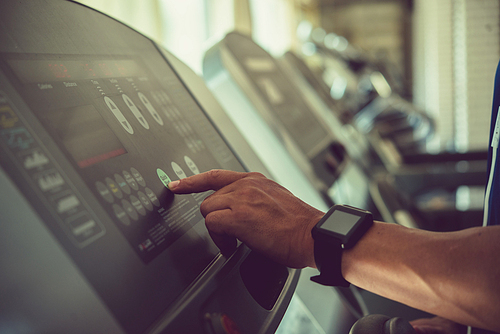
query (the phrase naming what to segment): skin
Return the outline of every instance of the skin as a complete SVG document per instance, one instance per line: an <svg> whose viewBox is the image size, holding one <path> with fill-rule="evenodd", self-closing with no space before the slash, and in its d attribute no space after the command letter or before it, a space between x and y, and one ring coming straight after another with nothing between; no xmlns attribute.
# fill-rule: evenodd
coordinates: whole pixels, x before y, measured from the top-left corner
<svg viewBox="0 0 500 334"><path fill-rule="evenodd" d="M361 288L439 316L413 325L421 334L460 333L461 327L456 327L452 322L496 331L500 331L500 250L500 226L472 228L456 232L439 233L407 228L398 225L376 222L353 248L342 252L342 273L346 280ZM315 267L311 230L324 214L303 202L281 186L258 173L239 173L230 171L214 170L169 183L169 188L173 193L182 194L215 190L202 204L200 208L211 236L224 255L236 248L236 239L240 240L256 251L261 252L275 261L293 268Z"/></svg>
<svg viewBox="0 0 500 334"><path fill-rule="evenodd" d="M433 317L435 318L424 319L420 319L410 322L414 328L417 334L466 334L467 330L467 327L448 320L440 317Z"/></svg>

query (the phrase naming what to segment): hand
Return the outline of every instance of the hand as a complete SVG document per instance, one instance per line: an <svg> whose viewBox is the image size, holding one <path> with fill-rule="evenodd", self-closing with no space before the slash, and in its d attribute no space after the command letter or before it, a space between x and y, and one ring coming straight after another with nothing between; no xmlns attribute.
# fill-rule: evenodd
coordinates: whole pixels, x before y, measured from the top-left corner
<svg viewBox="0 0 500 334"><path fill-rule="evenodd" d="M323 213L308 205L296 197L289 191L258 173L243 173L221 170L214 170L169 183L168 188L176 194L183 194L213 190L217 191L206 198L201 205L200 210L205 219L206 225L212 238L223 254L230 252L236 247L236 238L242 241L250 248L263 254L277 262L293 268L302 268L308 266L315 267L314 256L314 242L311 235L312 228L322 217Z"/></svg>
<svg viewBox="0 0 500 334"><path fill-rule="evenodd" d="M432 318L427 318L419 319L409 322L414 328L417 334L466 334L467 328L452 321L439 317Z"/></svg>

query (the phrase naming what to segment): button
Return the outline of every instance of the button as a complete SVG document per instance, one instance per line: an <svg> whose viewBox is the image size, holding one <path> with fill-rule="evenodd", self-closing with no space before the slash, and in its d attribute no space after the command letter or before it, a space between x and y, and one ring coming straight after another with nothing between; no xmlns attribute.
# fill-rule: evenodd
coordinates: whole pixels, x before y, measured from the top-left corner
<svg viewBox="0 0 500 334"><path fill-rule="evenodd" d="M108 177L105 180L106 183L108 188L114 196L115 195L117 198L121 199L123 196L123 194L119 187L115 181Z"/></svg>
<svg viewBox="0 0 500 334"><path fill-rule="evenodd" d="M97 183L96 181L96 187L101 196L108 202L113 204L114 198L113 196L107 187L102 182L98 181Z"/></svg>
<svg viewBox="0 0 500 334"><path fill-rule="evenodd" d="M124 225L128 226L130 225L130 221L129 217L122 207L116 204L113 205L113 210L115 214L115 215Z"/></svg>
<svg viewBox="0 0 500 334"><path fill-rule="evenodd" d="M45 192L59 188L65 183L64 180L61 175L56 171L52 170L38 177L38 184L41 190Z"/></svg>
<svg viewBox="0 0 500 334"><path fill-rule="evenodd" d="M139 191L137 194L139 199L145 208L149 210L149 211L153 211L153 205L152 205L150 200L149 199L143 192Z"/></svg>
<svg viewBox="0 0 500 334"><path fill-rule="evenodd" d="M122 205L125 211L129 216L131 218L136 221L138 220L138 215L136 211L132 205L126 200L122 200Z"/></svg>
<svg viewBox="0 0 500 334"><path fill-rule="evenodd" d="M76 195L70 192L65 194L61 197L57 199L56 200L56 209L59 214L60 214L71 212L76 210L73 210L77 208L80 206L80 202Z"/></svg>
<svg viewBox="0 0 500 334"><path fill-rule="evenodd" d="M131 168L130 171L131 169L132 174L135 179L139 184L140 185L144 187L146 186L146 184L145 180L142 176L135 168Z"/></svg>
<svg viewBox="0 0 500 334"><path fill-rule="evenodd" d="M135 196L133 195L131 196L130 197L130 201L132 205L140 214L144 216L146 215L146 211L143 205L139 199Z"/></svg>
<svg viewBox="0 0 500 334"><path fill-rule="evenodd" d="M132 127L121 111L120 111L116 105L109 97L105 96L104 99L106 104L111 111L122 126L129 134L133 134L134 132L133 128Z"/></svg>
<svg viewBox="0 0 500 334"><path fill-rule="evenodd" d="M93 220L87 212L82 212L80 215L73 216L65 221L65 222L70 229L75 239L80 243L84 243L92 237L102 232L102 228Z"/></svg>
<svg viewBox="0 0 500 334"><path fill-rule="evenodd" d="M160 203L157 197L153 191L149 188L146 187L145 190L145 192L149 199L155 206L159 207L160 205Z"/></svg>
<svg viewBox="0 0 500 334"><path fill-rule="evenodd" d="M114 177L116 182L122 191L126 193L126 194L130 194L131 192L131 190L129 186L125 180L121 175L117 174L115 174Z"/></svg>
<svg viewBox="0 0 500 334"><path fill-rule="evenodd" d="M157 174L160 180L166 188L168 188L168 184L172 181L171 180L167 174L162 170L158 168L157 170Z"/></svg>
<svg viewBox="0 0 500 334"><path fill-rule="evenodd" d="M164 124L162 119L156 110L145 95L141 92L139 92L138 95L140 99L145 106L148 111L158 124L162 125Z"/></svg>
<svg viewBox="0 0 500 334"><path fill-rule="evenodd" d="M199 174L200 172L197 166L191 158L187 156L184 156L184 159L186 164L193 174Z"/></svg>
<svg viewBox="0 0 500 334"><path fill-rule="evenodd" d="M33 169L39 169L46 165L50 162L46 155L45 154L41 149L37 148L32 152L24 157L23 162L24 167L28 170Z"/></svg>
<svg viewBox="0 0 500 334"><path fill-rule="evenodd" d="M147 121L144 117L141 112L130 98L125 94L123 94L122 97L124 101L139 122L145 129L149 129L149 125Z"/></svg>
<svg viewBox="0 0 500 334"><path fill-rule="evenodd" d="M16 128L12 128L4 129L1 133L10 149L15 150L27 150L34 147L35 141L28 130L24 127L18 127Z"/></svg>
<svg viewBox="0 0 500 334"><path fill-rule="evenodd" d="M178 177L179 179L186 178L186 175L182 169L177 163L173 162L171 162L171 165L173 170Z"/></svg>
<svg viewBox="0 0 500 334"><path fill-rule="evenodd" d="M137 181L135 180L129 172L125 171L122 172L122 173L125 178L126 181L131 188L135 190L138 190L139 188Z"/></svg>

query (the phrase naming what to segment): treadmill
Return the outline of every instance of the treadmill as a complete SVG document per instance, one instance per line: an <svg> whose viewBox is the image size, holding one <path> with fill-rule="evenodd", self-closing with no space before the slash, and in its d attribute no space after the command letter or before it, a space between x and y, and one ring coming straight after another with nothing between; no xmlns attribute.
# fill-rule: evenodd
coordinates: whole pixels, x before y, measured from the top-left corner
<svg viewBox="0 0 500 334"><path fill-rule="evenodd" d="M284 56L278 59L291 79L295 81L306 98L314 100L320 109L325 110L322 115L326 123L331 124L330 118L335 118L337 123L344 124L336 131L351 133L349 143L357 148L349 150L349 155L357 157L356 161L363 166L372 165L368 173L381 182L376 192L390 191L385 184L389 184L398 189L405 195L407 204L413 206L421 221L427 222L423 228L440 231L448 231L471 227L474 222L481 222L486 172L486 152L426 154L412 154L401 150L395 146L390 138L382 138L379 131L368 134L369 140L360 138L360 132L347 120L346 113L341 113L342 107L329 95L327 85L302 59L289 50ZM367 108L387 107L389 104L382 98L372 102ZM404 109L408 102L404 102L398 108ZM378 206L385 206L382 202ZM397 97L394 101L401 100Z"/></svg>
<svg viewBox="0 0 500 334"><path fill-rule="evenodd" d="M245 171L245 167L216 128L190 90L189 78L180 77L167 58L168 53L152 41L126 26L98 12L76 3L58 0L36 1L25 0L0 3L0 257L0 332L47 333L274 333L290 301L300 273L275 263L241 245L228 258L221 255L209 236L198 206L210 192L190 195L173 195L166 186L170 181L216 168Z"/></svg>

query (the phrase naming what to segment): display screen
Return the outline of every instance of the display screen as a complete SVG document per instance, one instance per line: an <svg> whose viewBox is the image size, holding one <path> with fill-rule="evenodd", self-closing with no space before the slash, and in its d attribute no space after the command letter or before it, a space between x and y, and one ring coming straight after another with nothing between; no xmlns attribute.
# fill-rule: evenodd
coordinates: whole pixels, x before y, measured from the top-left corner
<svg viewBox="0 0 500 334"><path fill-rule="evenodd" d="M19 78L24 83L39 83L57 81L62 80L71 81L89 79L132 77L141 77L144 73L135 61L127 59L95 59L70 60L53 59L49 60L34 60L30 61L22 60L9 60L9 64Z"/></svg>
<svg viewBox="0 0 500 334"><path fill-rule="evenodd" d="M331 214L321 226L321 228L329 231L337 233L341 235L346 236L349 232L356 224L360 219L360 217L352 214L337 210Z"/></svg>
<svg viewBox="0 0 500 334"><path fill-rule="evenodd" d="M101 116L93 105L85 105L66 109L58 110L50 110L41 117L54 134L58 141L62 142L67 150L79 167L84 168L111 158L127 153L121 142Z"/></svg>

